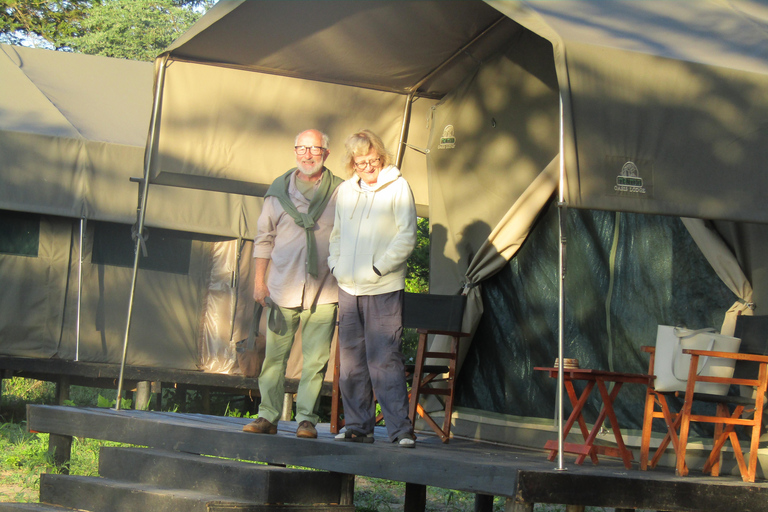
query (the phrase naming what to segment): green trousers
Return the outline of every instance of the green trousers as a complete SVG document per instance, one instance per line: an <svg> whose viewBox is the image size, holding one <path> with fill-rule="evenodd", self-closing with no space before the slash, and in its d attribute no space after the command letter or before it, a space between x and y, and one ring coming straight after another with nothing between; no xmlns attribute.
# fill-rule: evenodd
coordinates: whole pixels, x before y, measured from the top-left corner
<svg viewBox="0 0 768 512"><path fill-rule="evenodd" d="M315 425L319 419L316 411L330 352L331 343L335 328L338 304L321 304L310 309L277 307L278 311L268 311L269 315L282 315L281 321L267 329L265 357L258 383L261 397L258 415L275 424L281 417L283 404L285 372L295 334L301 324L303 366L296 399L296 422L307 420ZM272 327L276 328L278 332L273 332Z"/></svg>

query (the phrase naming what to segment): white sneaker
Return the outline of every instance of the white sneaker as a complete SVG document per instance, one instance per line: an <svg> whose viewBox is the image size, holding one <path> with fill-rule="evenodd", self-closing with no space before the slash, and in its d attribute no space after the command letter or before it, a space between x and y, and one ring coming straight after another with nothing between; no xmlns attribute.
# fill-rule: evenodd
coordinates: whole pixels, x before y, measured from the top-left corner
<svg viewBox="0 0 768 512"><path fill-rule="evenodd" d="M374 441L373 433L369 433L364 435L355 433L350 431L346 431L336 435L335 440L350 442L365 443L373 443Z"/></svg>
<svg viewBox="0 0 768 512"><path fill-rule="evenodd" d="M398 438L398 446L406 448L415 448L415 437L411 434L404 434Z"/></svg>

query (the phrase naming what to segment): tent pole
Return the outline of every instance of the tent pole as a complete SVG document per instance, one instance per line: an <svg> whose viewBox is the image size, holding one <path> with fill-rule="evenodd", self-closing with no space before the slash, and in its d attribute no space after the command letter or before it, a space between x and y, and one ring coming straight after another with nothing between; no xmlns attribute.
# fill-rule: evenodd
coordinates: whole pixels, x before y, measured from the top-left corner
<svg viewBox="0 0 768 512"><path fill-rule="evenodd" d="M403 118L397 151L396 160L396 167L401 170L405 146L407 140L409 127L411 116L414 94L413 92L407 95L403 114Z"/></svg>
<svg viewBox="0 0 768 512"><path fill-rule="evenodd" d="M82 287L83 279L82 275L83 265L84 234L87 220L85 216L80 219L80 227L78 260L78 289L77 302L76 325L76 346L75 361L79 361L80 332L81 322Z"/></svg>
<svg viewBox="0 0 768 512"><path fill-rule="evenodd" d="M558 210L559 230L559 260L558 271L559 275L558 326L558 357L557 400L558 435L558 470L564 470L563 455L563 418L564 356L563 352L564 340L565 277L566 269L566 231L567 205L564 198L565 175L564 154L564 114L562 94L561 90L559 103L560 117L560 172Z"/></svg>
<svg viewBox="0 0 768 512"><path fill-rule="evenodd" d="M143 244L143 235L149 184L149 178L152 156L154 149L160 104L163 90L166 66L168 59L168 53L162 59L157 74L155 95L147 150L145 156L144 180L140 183L141 191L138 215L134 260L124 340L117 392L115 410L120 410L123 383L132 313L134 300L140 254Z"/></svg>

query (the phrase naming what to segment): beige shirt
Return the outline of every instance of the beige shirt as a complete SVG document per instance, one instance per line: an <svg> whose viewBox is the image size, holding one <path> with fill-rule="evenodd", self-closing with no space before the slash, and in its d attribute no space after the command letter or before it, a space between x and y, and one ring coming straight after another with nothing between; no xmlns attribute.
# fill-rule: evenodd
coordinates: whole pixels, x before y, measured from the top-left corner
<svg viewBox="0 0 768 512"><path fill-rule="evenodd" d="M318 277L314 278L308 274L306 265L307 251L305 230L296 224L293 218L285 212L276 197L266 197L257 225L257 235L254 240L253 258L270 259L267 281L267 286L272 300L278 305L284 307L301 307L306 310L315 304L337 303L338 299L338 288L335 278L331 275L327 262L329 254L329 239L334 220L337 188L314 227L318 257ZM296 172L291 176L288 192L289 196L299 212L307 214L310 202L296 187Z"/></svg>

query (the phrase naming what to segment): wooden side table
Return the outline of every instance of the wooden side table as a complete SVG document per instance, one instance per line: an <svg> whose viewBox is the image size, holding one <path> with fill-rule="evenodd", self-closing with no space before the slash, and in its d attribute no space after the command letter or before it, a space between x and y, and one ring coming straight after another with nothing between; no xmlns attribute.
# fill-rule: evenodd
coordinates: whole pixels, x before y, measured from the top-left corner
<svg viewBox="0 0 768 512"><path fill-rule="evenodd" d="M578 454L576 464L582 464L588 455L594 464L598 463L598 454L622 458L625 468L630 469L633 458L632 452L625 446L614 410L613 405L622 386L626 383L649 385L653 379L652 375L614 372L593 369L571 368L563 368L564 384L573 409L564 427L563 438L567 436L574 424L578 423L584 440L583 444L563 442L563 452ZM599 391L603 405L591 431L587 427L582 411L592 391L596 386ZM595 445L594 442L607 416L609 419L617 445L617 448ZM552 439L545 444L545 449L550 450L548 460L554 460L558 450L557 441ZM558 374L558 368L550 367L535 367L534 370L547 372L549 376L556 379ZM586 381L586 386L580 395L577 394L572 381ZM609 393L607 383L614 383L613 388Z"/></svg>

